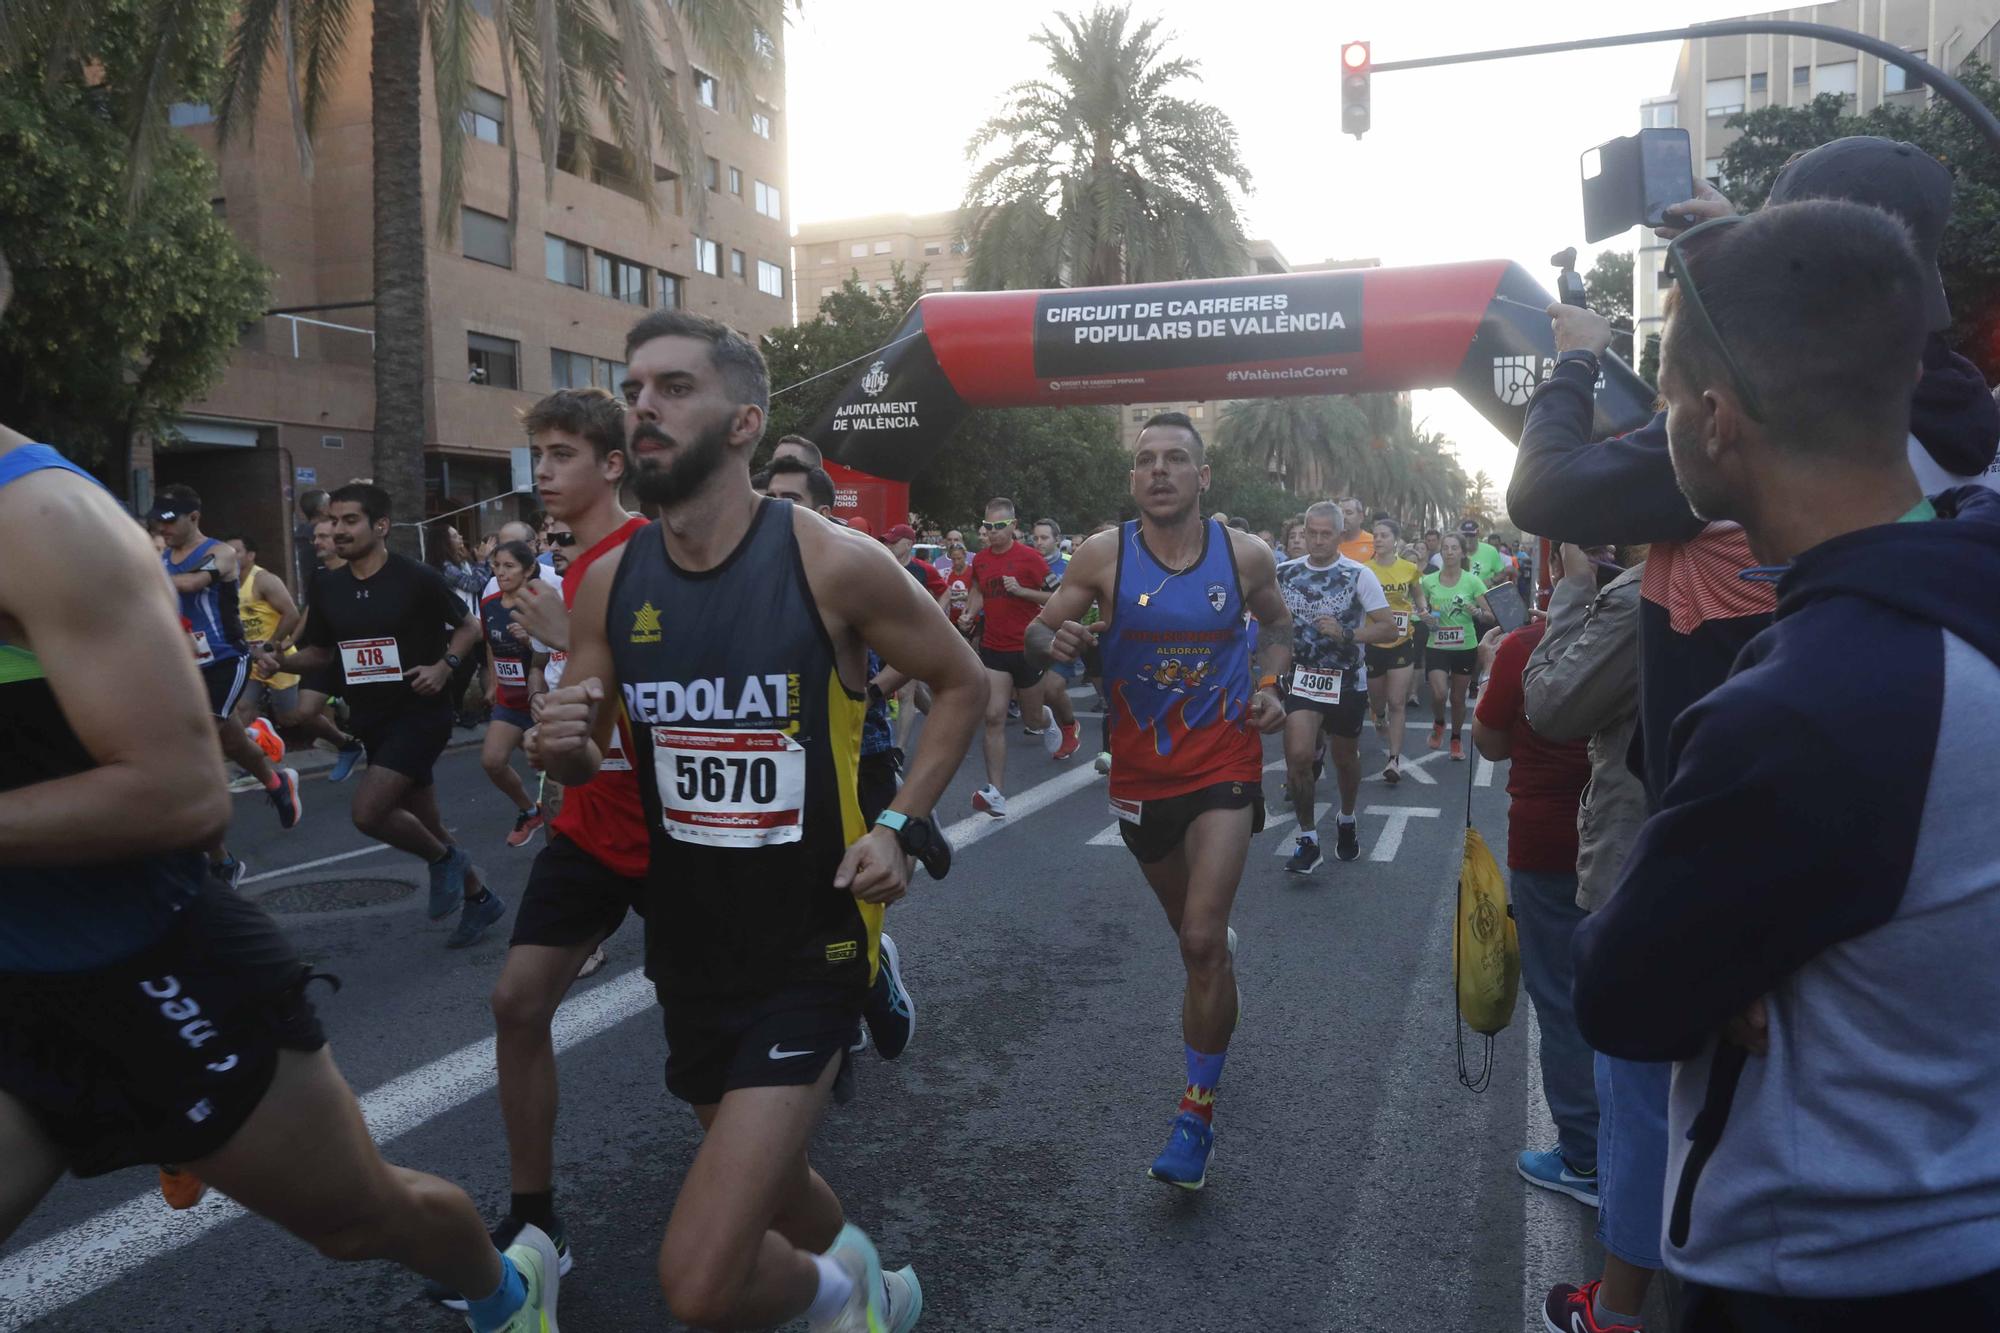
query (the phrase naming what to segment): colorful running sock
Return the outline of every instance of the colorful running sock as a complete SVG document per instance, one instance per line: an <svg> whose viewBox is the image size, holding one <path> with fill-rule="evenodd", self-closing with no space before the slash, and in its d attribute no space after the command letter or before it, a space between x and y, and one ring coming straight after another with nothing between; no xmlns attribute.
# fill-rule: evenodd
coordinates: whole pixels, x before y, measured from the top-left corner
<svg viewBox="0 0 2000 1333"><path fill-rule="evenodd" d="M525 1281L510 1258L501 1254L502 1277L496 1291L481 1299L467 1301L467 1313L475 1333L494 1333L505 1326L527 1301Z"/></svg>
<svg viewBox="0 0 2000 1333"><path fill-rule="evenodd" d="M535 1226L545 1232L553 1235L555 1216L553 1205L553 1189L536 1193L512 1193L509 1211L510 1215L521 1222Z"/></svg>
<svg viewBox="0 0 2000 1333"><path fill-rule="evenodd" d="M819 1324L830 1322L842 1312L853 1292L853 1280L837 1261L824 1254L812 1256L820 1276L817 1292L805 1315L810 1323Z"/></svg>
<svg viewBox="0 0 2000 1333"><path fill-rule="evenodd" d="M1204 1054L1196 1051L1191 1047L1184 1047L1187 1075L1187 1088L1179 1107L1180 1111L1194 1114L1204 1121L1212 1123L1214 1093L1222 1071L1226 1053Z"/></svg>

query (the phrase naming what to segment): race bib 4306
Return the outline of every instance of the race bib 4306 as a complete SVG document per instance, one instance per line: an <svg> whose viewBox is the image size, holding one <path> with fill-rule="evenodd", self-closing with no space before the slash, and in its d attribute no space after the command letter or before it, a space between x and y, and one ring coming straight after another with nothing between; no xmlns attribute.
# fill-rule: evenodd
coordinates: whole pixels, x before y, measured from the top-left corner
<svg viewBox="0 0 2000 1333"><path fill-rule="evenodd" d="M657 726L651 729L655 773L665 830L675 840L723 847L752 848L800 841L806 785L806 751L782 731L718 730Z"/></svg>
<svg viewBox="0 0 2000 1333"><path fill-rule="evenodd" d="M1320 672L1298 667L1294 673L1291 691L1293 695L1306 700L1328 704L1338 704L1341 698L1342 672Z"/></svg>

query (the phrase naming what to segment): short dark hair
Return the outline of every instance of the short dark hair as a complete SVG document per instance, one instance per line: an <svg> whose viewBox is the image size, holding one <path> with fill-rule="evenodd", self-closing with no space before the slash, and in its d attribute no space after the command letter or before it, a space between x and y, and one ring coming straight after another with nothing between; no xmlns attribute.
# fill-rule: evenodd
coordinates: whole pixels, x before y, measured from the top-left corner
<svg viewBox="0 0 2000 1333"><path fill-rule="evenodd" d="M528 543L517 540L498 543L489 555L490 564L490 556L504 552L508 554L523 567L529 578L536 578L538 569L538 556Z"/></svg>
<svg viewBox="0 0 2000 1333"><path fill-rule="evenodd" d="M1880 209L1844 201L1817 199L1766 207L1745 220L1704 233L1683 255L1703 306L1754 392L1774 441L1810 451L1840 451L1865 438L1906 435L1913 389L1926 338L1924 293L1927 279L1904 224ZM1686 303L1677 290L1669 310L1674 369L1688 382L1702 386L1731 384L1723 357L1682 308Z"/></svg>
<svg viewBox="0 0 2000 1333"><path fill-rule="evenodd" d="M248 553L255 554L258 549L255 539L248 532L233 532L222 539L226 542L240 542Z"/></svg>
<svg viewBox="0 0 2000 1333"><path fill-rule="evenodd" d="M625 407L621 401L601 388L587 387L555 390L519 414L522 428L529 437L549 431L560 431L587 440L600 462L614 451L624 451L627 446L624 421Z"/></svg>
<svg viewBox="0 0 2000 1333"><path fill-rule="evenodd" d="M799 434L786 434L777 441L777 446L794 445L803 450L804 460L816 467L824 465L823 451L811 440Z"/></svg>
<svg viewBox="0 0 2000 1333"><path fill-rule="evenodd" d="M679 309L656 310L639 320L628 333L625 349L628 364L634 351L646 343L662 337L684 337L709 343L711 361L738 402L753 405L768 413L770 392L769 371L760 350L747 338L721 322Z"/></svg>
<svg viewBox="0 0 2000 1333"><path fill-rule="evenodd" d="M1031 527L1036 528L1046 526L1050 528L1056 541L1061 542L1063 534L1061 528L1056 520L1051 517L1043 517L1035 521Z"/></svg>
<svg viewBox="0 0 2000 1333"><path fill-rule="evenodd" d="M1194 440L1196 461L1205 460L1205 442L1198 429L1185 413L1177 411L1165 411L1153 414L1142 426L1139 434L1142 438L1146 431L1156 427L1175 427L1185 430Z"/></svg>
<svg viewBox="0 0 2000 1333"><path fill-rule="evenodd" d="M1394 520L1386 516L1380 516L1375 519L1373 525L1377 527L1386 525L1390 528L1393 539L1400 540L1402 534L1400 525Z"/></svg>
<svg viewBox="0 0 2000 1333"><path fill-rule="evenodd" d="M1442 535L1438 528L1426 528L1422 535L1427 538Z"/></svg>
<svg viewBox="0 0 2000 1333"><path fill-rule="evenodd" d="M351 503L358 504L371 524L392 517L392 502L389 493L383 488L372 483L356 481L348 483L331 492L328 503Z"/></svg>
<svg viewBox="0 0 2000 1333"><path fill-rule="evenodd" d="M753 488L763 491L777 475L799 474L805 476L808 497L815 508L833 506L836 502L836 489L830 476L824 468L808 464L801 458L787 456L771 460L770 464L753 478Z"/></svg>
<svg viewBox="0 0 2000 1333"><path fill-rule="evenodd" d="M301 493L297 500L298 507L308 519L316 519L322 515L329 500L329 494L325 489L314 488Z"/></svg>

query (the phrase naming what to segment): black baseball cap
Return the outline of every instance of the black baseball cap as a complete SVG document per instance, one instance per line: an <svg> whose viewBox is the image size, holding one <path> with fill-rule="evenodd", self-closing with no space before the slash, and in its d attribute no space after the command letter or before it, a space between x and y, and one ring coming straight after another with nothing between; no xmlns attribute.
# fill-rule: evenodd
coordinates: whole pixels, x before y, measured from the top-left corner
<svg viewBox="0 0 2000 1333"><path fill-rule="evenodd" d="M200 497L191 487L181 484L171 484L159 490L146 516L148 522L165 522L201 510Z"/></svg>
<svg viewBox="0 0 2000 1333"><path fill-rule="evenodd" d="M1947 329L1952 317L1936 263L1951 209L1953 180L1950 170L1917 145L1876 136L1852 136L1833 141L1796 156L1780 170L1766 201L1776 205L1808 199L1835 199L1877 207L1900 219L1911 231L1914 250L1935 279L1923 295L1927 329Z"/></svg>
<svg viewBox="0 0 2000 1333"><path fill-rule="evenodd" d="M1464 535L1477 536L1479 532L1479 524L1474 519L1466 519L1459 524L1458 531Z"/></svg>

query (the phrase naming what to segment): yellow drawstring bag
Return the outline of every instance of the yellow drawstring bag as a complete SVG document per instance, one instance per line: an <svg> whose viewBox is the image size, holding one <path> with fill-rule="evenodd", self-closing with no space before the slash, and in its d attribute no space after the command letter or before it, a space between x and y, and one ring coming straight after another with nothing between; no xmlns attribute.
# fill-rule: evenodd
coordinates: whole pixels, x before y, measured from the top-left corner
<svg viewBox="0 0 2000 1333"><path fill-rule="evenodd" d="M1478 830L1467 823L1453 934L1453 961L1457 1007L1465 1026L1486 1037L1485 1066L1475 1078L1466 1068L1462 1028L1457 1031L1460 1082L1475 1091L1484 1090L1492 1070L1492 1037L1510 1023L1518 992L1520 958L1517 932L1503 874Z"/></svg>

